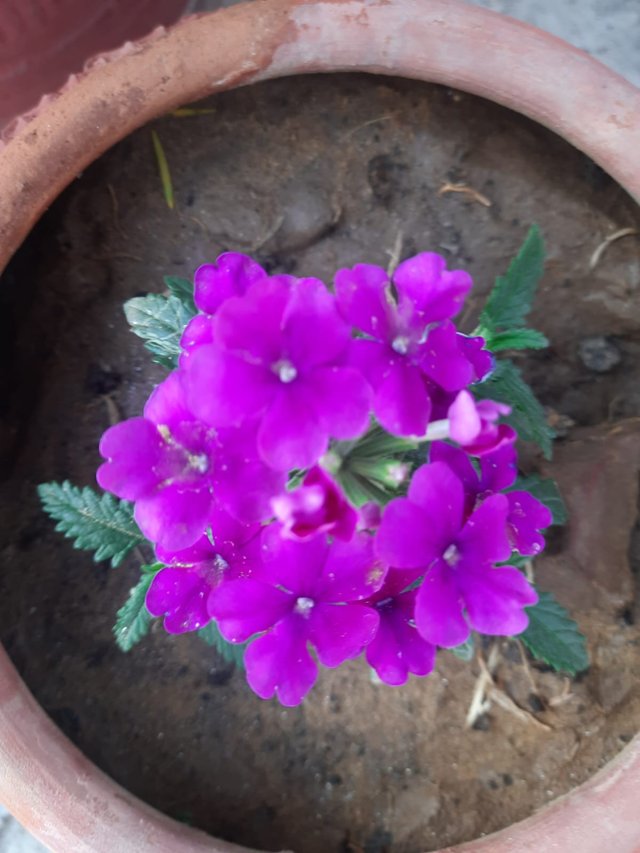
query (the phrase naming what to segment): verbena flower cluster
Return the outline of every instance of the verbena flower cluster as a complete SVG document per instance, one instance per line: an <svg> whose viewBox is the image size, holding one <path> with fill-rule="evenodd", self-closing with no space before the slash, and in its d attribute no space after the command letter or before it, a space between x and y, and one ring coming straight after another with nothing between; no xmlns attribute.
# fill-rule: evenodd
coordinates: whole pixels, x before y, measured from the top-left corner
<svg viewBox="0 0 640 853"><path fill-rule="evenodd" d="M469 388L489 375L494 363L481 338L462 335L452 323L473 283L466 271L448 270L441 256L425 252L401 263L391 279L381 267L363 264L337 272L333 290L317 279L268 274L250 257L229 252L195 272L195 302L199 312L184 330L178 367L152 392L142 415L108 429L99 446L105 461L97 473L101 487L135 504L135 519L164 567L154 577L145 604L171 634L199 630L214 619L225 640L246 644L245 661L248 683L259 696L296 706L318 678L318 664L332 668L363 653L381 680L393 686L405 683L410 673L423 677L433 670L437 647L455 647L468 639L471 630L492 635L516 635L527 627L526 610L538 597L519 568L507 564L513 552L534 556L545 546L541 532L551 523L550 511L529 493L512 489L516 476L515 431L499 419L510 411L502 403L475 400ZM347 478L366 483L368 470L394 490L368 502L346 488ZM348 467L375 433L381 453ZM385 451L404 446L407 455Z"/></svg>

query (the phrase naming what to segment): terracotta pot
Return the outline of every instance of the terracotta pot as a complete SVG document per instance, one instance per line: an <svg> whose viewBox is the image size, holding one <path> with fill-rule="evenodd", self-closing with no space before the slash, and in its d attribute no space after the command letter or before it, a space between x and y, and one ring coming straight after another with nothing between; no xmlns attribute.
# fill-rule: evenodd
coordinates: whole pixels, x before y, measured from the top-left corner
<svg viewBox="0 0 640 853"><path fill-rule="evenodd" d="M490 99L518 111L556 131L595 160L634 196L640 199L640 173L636 160L640 145L640 91L580 51L529 26L454 0L258 0L184 22L100 59L13 128L0 157L0 267L4 266L47 206L79 172L113 144L155 116L214 92L274 77L316 71L356 70L399 75L446 84ZM172 821L130 796L94 766L69 743L32 698L5 654L0 651L0 800L42 841L57 852L233 851L239 848ZM640 851L640 823L636 815L640 782L640 740L638 736L615 760L584 785L523 822L485 839L455 849L461 851L512 853L555 850L602 853L614 843L616 853Z"/></svg>
<svg viewBox="0 0 640 853"><path fill-rule="evenodd" d="M150 32L154 26L171 24L177 20L185 9L187 0L61 0L2 0L0 12L0 128L15 116L34 106L42 94L56 90L72 72L80 72L85 61L100 51L110 50L122 44L124 40L140 38Z"/></svg>

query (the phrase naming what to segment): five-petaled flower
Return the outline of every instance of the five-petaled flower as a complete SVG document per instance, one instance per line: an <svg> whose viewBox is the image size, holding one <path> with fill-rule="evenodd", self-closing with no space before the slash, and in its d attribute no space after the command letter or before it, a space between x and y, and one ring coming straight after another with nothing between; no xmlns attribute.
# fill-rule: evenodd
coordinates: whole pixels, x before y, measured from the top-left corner
<svg viewBox="0 0 640 853"><path fill-rule="evenodd" d="M331 544L324 535L301 541L283 538L277 526L273 525L265 529L263 545L263 566L259 579L231 580L212 592L209 601L209 612L217 620L222 635L231 642L243 642L258 634L262 634L250 643L244 656L249 685L261 698L269 698L276 694L283 705L298 705L317 678L317 665L309 650L312 645L320 663L328 667L335 667L359 654L375 635L379 622L378 610L362 602L383 585L386 569L374 555L372 538L366 533L357 534L349 543L335 540Z"/></svg>
<svg viewBox="0 0 640 853"><path fill-rule="evenodd" d="M508 499L502 494L488 496L465 520L465 494L462 482L444 462L434 462L418 468L412 479L407 497L393 499L385 509L376 538L378 555L388 564L403 569L421 569L425 576L416 596L415 623L422 637L435 645L453 647L467 641L471 628L489 635L515 635L527 629L528 617L524 608L537 603L537 594L517 567L494 565L508 559L512 550L507 531Z"/></svg>

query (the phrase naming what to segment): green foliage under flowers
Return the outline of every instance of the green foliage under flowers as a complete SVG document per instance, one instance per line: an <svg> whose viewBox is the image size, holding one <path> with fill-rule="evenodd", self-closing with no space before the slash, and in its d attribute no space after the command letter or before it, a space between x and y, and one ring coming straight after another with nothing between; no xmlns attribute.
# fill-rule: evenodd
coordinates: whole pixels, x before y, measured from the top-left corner
<svg viewBox="0 0 640 853"><path fill-rule="evenodd" d="M128 599L118 611L113 631L117 644L123 652L127 652L143 638L148 632L154 619L147 609L145 603L147 593L155 576L164 567L160 562L141 567L141 576L137 584L130 591Z"/></svg>
<svg viewBox="0 0 640 853"><path fill-rule="evenodd" d="M38 486L38 493L45 512L57 522L55 529L74 541L73 546L78 549L93 551L95 562L110 559L112 567L117 567L132 549L145 541L134 520L132 505L107 493L99 494L88 487L79 488L65 481L61 483L46 483Z"/></svg>
<svg viewBox="0 0 640 853"><path fill-rule="evenodd" d="M185 302L182 296L177 296L172 294L168 297L157 294L149 294L145 296L133 298L124 303L124 312L132 332L142 339L146 348L154 355L154 361L170 369L175 369L180 353L180 340L185 327L195 313L195 308L191 309Z"/></svg>
<svg viewBox="0 0 640 853"><path fill-rule="evenodd" d="M570 616L566 609L559 604L551 593L539 591L539 600L537 604L527 609L529 620L529 626L519 637L535 658L544 662L557 671L563 671L573 675L588 668L589 660L585 638L580 632L576 623Z"/></svg>

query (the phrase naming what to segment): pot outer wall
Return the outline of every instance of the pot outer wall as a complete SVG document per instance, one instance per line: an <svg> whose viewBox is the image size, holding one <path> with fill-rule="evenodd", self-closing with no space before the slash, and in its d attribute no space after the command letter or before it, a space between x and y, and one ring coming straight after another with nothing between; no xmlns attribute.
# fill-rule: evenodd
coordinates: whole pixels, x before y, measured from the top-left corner
<svg viewBox="0 0 640 853"><path fill-rule="evenodd" d="M44 93L55 91L63 84L71 73L80 71L88 58L100 52L114 49L127 40L137 39L148 34L155 26L173 24L185 10L186 0L2 0L0 7L0 129L16 116L33 107Z"/></svg>
<svg viewBox="0 0 640 853"><path fill-rule="evenodd" d="M92 63L90 69L13 126L0 157L0 267L4 266L46 207L79 172L110 146L157 115L211 93L260 80L299 73L346 70L393 74L452 86L510 107L551 128L591 157L635 197L640 199L640 91L582 52L534 28L456 0L259 0L186 21ZM68 742L33 699L4 652L0 650L0 800L41 840L55 851L81 853L169 851L237 851L241 849L169 820L121 789ZM485 839L455 848L459 853L540 853L554 850L605 853L613 843L617 853L640 852L640 823L636 815L640 780L640 735L613 761L587 783L521 823Z"/></svg>

